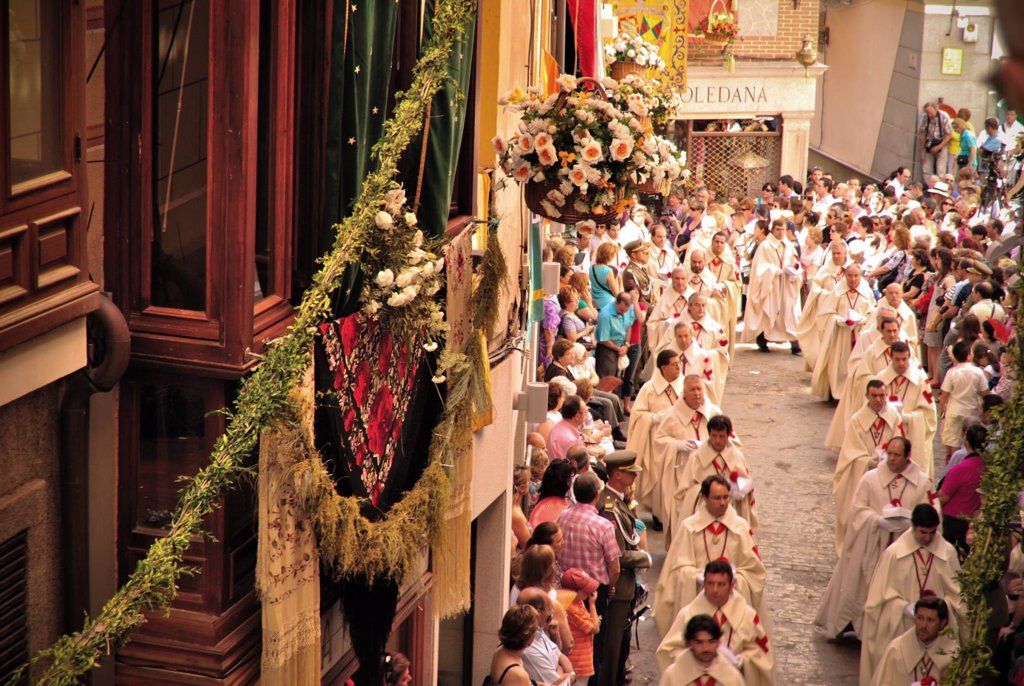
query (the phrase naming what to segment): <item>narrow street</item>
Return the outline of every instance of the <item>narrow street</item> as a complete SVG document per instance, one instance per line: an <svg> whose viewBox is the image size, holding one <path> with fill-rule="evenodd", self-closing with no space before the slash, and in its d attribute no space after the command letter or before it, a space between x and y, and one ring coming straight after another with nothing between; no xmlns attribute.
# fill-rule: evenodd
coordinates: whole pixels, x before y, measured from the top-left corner
<svg viewBox="0 0 1024 686"><path fill-rule="evenodd" d="M812 397L808 391L808 373L803 371L803 358L790 355L787 346L772 346L772 354L759 354L752 345L739 346L731 366L723 410L731 417L753 471L761 526L757 538L768 572L767 591L772 641L776 662L776 683L782 686L855 686L858 677L859 643L830 643L815 631L812 623L835 562L833 539L834 518L831 487L835 458L822 444L834 408ZM658 674L654 652L659 641L652 621L643 622L639 630L641 650L633 652L633 685L657 684ZM663 536L651 532L649 540L654 559L647 581L652 593L664 558Z"/></svg>

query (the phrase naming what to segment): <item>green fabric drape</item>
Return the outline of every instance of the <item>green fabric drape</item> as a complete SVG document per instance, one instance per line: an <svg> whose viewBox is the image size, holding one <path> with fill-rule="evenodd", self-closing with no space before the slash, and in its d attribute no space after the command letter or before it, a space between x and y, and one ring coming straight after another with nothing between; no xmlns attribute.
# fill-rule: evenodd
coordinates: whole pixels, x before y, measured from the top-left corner
<svg viewBox="0 0 1024 686"><path fill-rule="evenodd" d="M423 147L421 138L409 147L416 152L417 163L422 161L423 176L417 217L426 235L443 236L446 227L465 124L465 118L474 58L476 17L469 22L460 42L453 51L448 64L449 82L433 98L429 112L429 127L425 160L421 160ZM426 0L424 10L425 14L423 44L429 41L432 29L432 22L436 0ZM416 164L410 171L410 177L405 184L411 199L416 191L420 165Z"/></svg>
<svg viewBox="0 0 1024 686"><path fill-rule="evenodd" d="M364 178L371 169L370 151L381 135L388 108L398 4L392 0L334 0L325 165L324 211L320 230L321 246L331 246L334 236L333 225L341 221L359 192ZM340 316L354 311L361 286L359 269L352 267L335 295L335 313Z"/></svg>

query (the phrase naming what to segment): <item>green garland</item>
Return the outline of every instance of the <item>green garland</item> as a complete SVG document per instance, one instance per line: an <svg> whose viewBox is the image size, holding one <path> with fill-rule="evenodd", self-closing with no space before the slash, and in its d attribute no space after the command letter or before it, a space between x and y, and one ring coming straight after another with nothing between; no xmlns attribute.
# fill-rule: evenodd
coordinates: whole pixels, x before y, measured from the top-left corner
<svg viewBox="0 0 1024 686"><path fill-rule="evenodd" d="M996 413L994 445L985 452L985 469L980 488L985 497L980 512L973 522L974 536L970 554L960 574L961 595L966 611L967 636L943 676L943 683L969 686L981 684L994 672L991 663L991 652L986 643L990 613L988 593L1004 574L1010 543L1008 523L1020 517L1019 497L1024 486L1024 374L1024 315L1019 306L1024 302L1024 281L1017 286L1018 306L1015 325L1017 347L1016 352L1016 384L1011 402L999 408ZM1024 270L1024 258L1019 264Z"/></svg>
<svg viewBox="0 0 1024 686"><path fill-rule="evenodd" d="M424 120L427 103L448 79L447 62L476 6L474 0L441 0L433 21L432 39L418 60L410 90L398 94L395 108L372 152L378 167L367 175L349 216L337 228L332 251L320 259L321 267L297 309L295 320L288 333L277 341L252 375L244 380L232 410L225 410L228 421L225 433L217 439L209 464L186 482L166 537L156 540L124 584L94 618L88 618L82 630L62 637L12 674L7 684L18 684L31 664L46 660L49 664L37 684L71 686L128 638L132 631L145 622L144 611L166 610L176 594L178 578L186 572L181 563L193 537L201 534L204 519L217 507L225 494L248 471L244 464L257 445L261 431L270 427L288 406L288 397L309 364L309 352L318 324L331 317L331 298L348 266L357 263L378 232L374 218L388 190L396 189L397 162Z"/></svg>

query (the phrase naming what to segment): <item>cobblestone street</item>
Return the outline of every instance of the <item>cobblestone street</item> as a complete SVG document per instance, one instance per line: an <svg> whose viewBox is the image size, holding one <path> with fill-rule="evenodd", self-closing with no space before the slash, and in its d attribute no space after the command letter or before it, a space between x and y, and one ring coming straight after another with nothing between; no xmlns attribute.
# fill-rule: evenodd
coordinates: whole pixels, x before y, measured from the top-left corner
<svg viewBox="0 0 1024 686"><path fill-rule="evenodd" d="M833 543L834 518L831 487L835 458L822 444L834 408L812 397L808 391L808 373L803 372L803 358L790 355L787 346L774 346L771 354L758 353L753 346L740 346L731 367L723 410L732 418L755 478L760 524L758 544L768 570L767 592L772 639L776 660L776 683L780 686L852 686L858 682L859 643L833 644L813 630L812 621L835 562ZM639 633L642 651L633 651L633 684L658 683L657 667L654 655L659 640L652 621L642 622ZM652 592L664 557L663 536L651 533L650 542L655 565L646 579Z"/></svg>

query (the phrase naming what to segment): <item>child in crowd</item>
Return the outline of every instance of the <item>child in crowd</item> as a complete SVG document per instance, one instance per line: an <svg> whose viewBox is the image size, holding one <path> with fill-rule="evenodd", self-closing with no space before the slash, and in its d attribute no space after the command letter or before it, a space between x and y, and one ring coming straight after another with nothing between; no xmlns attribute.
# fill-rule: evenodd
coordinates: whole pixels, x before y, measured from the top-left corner
<svg viewBox="0 0 1024 686"><path fill-rule="evenodd" d="M963 423L967 418L978 420L980 399L988 392L988 382L983 370L974 364L971 344L965 341L959 341L953 347L952 351L955 365L947 373L942 384L939 411L944 423L940 439L947 448L947 460L960 445Z"/></svg>
<svg viewBox="0 0 1024 686"><path fill-rule="evenodd" d="M601 620L597 613L596 605L598 581L579 568L570 568L564 572L561 581L561 590L575 592L575 597L566 608L566 613L570 630L573 640L573 646L569 658L577 677L588 677L595 673L593 663L593 648L594 636L599 632Z"/></svg>

